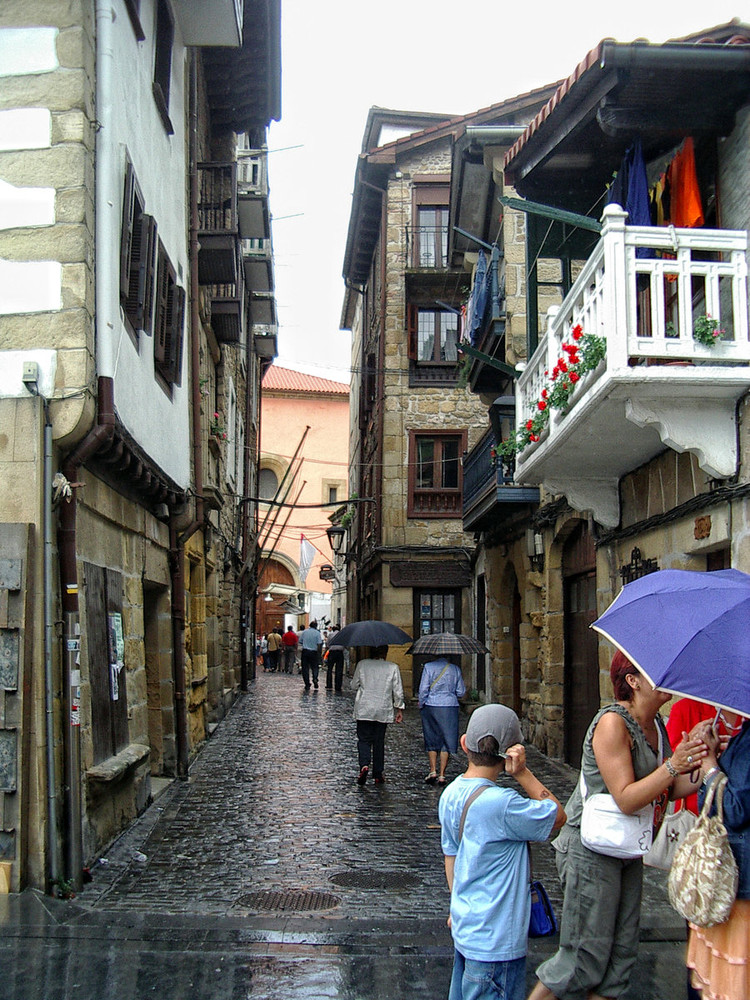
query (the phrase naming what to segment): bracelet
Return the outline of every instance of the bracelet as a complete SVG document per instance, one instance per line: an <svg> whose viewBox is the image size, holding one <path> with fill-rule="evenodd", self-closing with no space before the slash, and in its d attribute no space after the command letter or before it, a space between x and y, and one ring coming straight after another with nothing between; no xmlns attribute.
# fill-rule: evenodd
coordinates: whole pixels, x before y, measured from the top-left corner
<svg viewBox="0 0 750 1000"><path fill-rule="evenodd" d="M678 772L675 768L670 757L664 760L664 764L668 772L673 779L678 777Z"/></svg>
<svg viewBox="0 0 750 1000"><path fill-rule="evenodd" d="M718 773L720 769L716 766L712 766L709 770L704 776L702 780L702 784L706 786L714 774Z"/></svg>

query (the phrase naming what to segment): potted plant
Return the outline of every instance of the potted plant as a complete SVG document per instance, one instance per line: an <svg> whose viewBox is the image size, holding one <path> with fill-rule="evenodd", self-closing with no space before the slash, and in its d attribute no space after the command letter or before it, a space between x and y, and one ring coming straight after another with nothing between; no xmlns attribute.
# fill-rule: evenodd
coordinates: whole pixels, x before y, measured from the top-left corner
<svg viewBox="0 0 750 1000"><path fill-rule="evenodd" d="M720 329L718 320L707 314L696 317L693 327L693 339L702 345L712 347L716 345L721 339L726 331L722 327Z"/></svg>

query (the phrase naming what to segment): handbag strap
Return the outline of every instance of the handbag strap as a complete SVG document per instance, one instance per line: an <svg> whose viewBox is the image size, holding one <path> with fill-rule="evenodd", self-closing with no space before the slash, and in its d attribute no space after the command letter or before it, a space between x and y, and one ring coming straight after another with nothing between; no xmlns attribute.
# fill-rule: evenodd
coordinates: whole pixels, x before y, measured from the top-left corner
<svg viewBox="0 0 750 1000"><path fill-rule="evenodd" d="M485 784L474 790L468 798L465 804L461 815L459 827L458 841L461 842L466 817L469 807L476 798L489 788L494 786L489 784Z"/></svg>
<svg viewBox="0 0 750 1000"><path fill-rule="evenodd" d="M721 823L723 823L723 800L725 787L727 783L727 776L721 773L710 785L705 797L701 813L701 817L708 817L715 798L716 800L716 813Z"/></svg>
<svg viewBox="0 0 750 1000"><path fill-rule="evenodd" d="M428 690L431 691L432 689L442 677L448 669L450 664L447 662L440 674L434 679L430 685Z"/></svg>

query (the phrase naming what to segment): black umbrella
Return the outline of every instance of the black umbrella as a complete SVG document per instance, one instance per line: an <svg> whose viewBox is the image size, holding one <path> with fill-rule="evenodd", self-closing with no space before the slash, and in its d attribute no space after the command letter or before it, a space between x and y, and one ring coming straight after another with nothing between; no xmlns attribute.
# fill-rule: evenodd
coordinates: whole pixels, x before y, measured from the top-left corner
<svg viewBox="0 0 750 1000"><path fill-rule="evenodd" d="M385 621L372 620L351 623L347 625L336 634L336 644L343 646L363 646L374 647L393 644L402 645L412 641L412 637L401 629Z"/></svg>
<svg viewBox="0 0 750 1000"><path fill-rule="evenodd" d="M488 649L477 640L472 637L453 633L437 633L420 636L406 652L413 655L443 655L484 654L489 653Z"/></svg>

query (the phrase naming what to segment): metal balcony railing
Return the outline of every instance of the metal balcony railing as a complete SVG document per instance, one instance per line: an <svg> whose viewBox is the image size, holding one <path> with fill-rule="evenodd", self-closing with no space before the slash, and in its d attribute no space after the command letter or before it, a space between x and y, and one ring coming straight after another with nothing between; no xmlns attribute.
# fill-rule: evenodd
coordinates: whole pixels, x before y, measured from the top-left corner
<svg viewBox="0 0 750 1000"><path fill-rule="evenodd" d="M414 269L443 269L448 267L448 231L447 226L430 227L426 226L411 226L406 228L407 266Z"/></svg>

